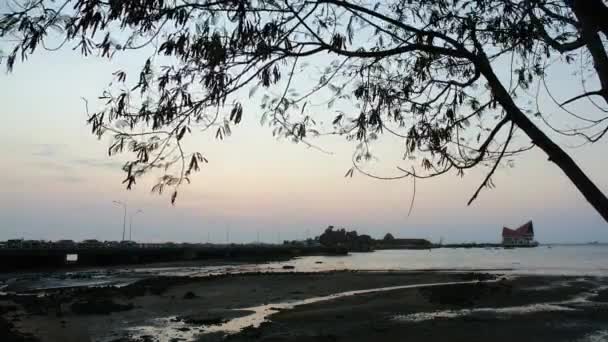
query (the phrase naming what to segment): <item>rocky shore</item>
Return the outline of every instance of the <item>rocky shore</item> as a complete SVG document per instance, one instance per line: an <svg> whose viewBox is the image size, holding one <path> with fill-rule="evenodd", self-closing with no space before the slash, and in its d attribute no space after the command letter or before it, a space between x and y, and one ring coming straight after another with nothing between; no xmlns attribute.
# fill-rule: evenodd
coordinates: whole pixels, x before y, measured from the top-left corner
<svg viewBox="0 0 608 342"><path fill-rule="evenodd" d="M592 277L583 278L540 276L505 277L476 273L430 272L368 272L334 271L322 273L253 273L204 277L161 277L145 279L123 287L73 288L14 294L0 296L0 341L221 341L403 341L405 337L412 341L513 341L587 341L608 332L608 279Z"/></svg>

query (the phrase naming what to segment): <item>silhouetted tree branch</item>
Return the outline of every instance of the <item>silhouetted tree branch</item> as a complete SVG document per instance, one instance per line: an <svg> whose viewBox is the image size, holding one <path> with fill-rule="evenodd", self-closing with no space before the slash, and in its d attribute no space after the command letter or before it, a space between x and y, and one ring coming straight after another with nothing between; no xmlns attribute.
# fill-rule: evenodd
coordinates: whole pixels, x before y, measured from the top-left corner
<svg viewBox="0 0 608 342"><path fill-rule="evenodd" d="M608 105L608 59L605 44L607 25L596 14L608 13L603 0L397 0L370 2L359 0L130 0L70 0L62 2L22 0L20 6L0 16L0 38L10 38L5 63L12 71L17 60L24 60L41 46L71 47L83 55L117 58L127 50L139 50L148 57L134 79L121 69L114 73L115 81L100 97L105 106L89 115L93 135L112 138L108 154L127 153L133 158L124 165L126 187L132 187L137 179L155 168L165 172L153 190L160 193L171 187L174 202L177 188L208 160L199 152L187 153L186 140L194 133L211 132L220 140L228 137L244 116L256 110L243 105L243 97L253 97L260 104L262 124L271 126L273 135L316 148L310 138L322 135L339 135L357 143L348 177L357 172L382 179L429 178L455 171L459 175L470 169L484 165L490 169L469 203L477 197L482 189L492 186L491 177L499 166L536 145L559 167L601 215L608 221L608 200L567 153L534 122L539 119L560 135L585 137L590 143L599 140L608 129L606 117L594 118L590 113L578 114L573 106L580 100L600 96ZM578 64L592 72L588 78L600 84L595 91L573 89L569 100L556 100L544 79L555 72L553 64ZM362 164L373 160L372 144L386 133L404 142L404 161L397 166L398 175L385 177L366 171ZM517 100L530 92L535 85L544 86L558 108L582 124L575 129L557 129L539 105ZM518 131L526 135L532 143L514 136Z"/></svg>

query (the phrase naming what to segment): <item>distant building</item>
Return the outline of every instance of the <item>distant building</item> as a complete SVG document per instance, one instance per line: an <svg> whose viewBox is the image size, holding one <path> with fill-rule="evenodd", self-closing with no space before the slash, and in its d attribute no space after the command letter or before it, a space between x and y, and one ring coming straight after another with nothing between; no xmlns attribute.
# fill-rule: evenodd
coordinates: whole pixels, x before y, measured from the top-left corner
<svg viewBox="0 0 608 342"><path fill-rule="evenodd" d="M539 244L534 240L534 233L533 224L531 220L520 227L516 229L511 229L503 226L502 235L502 241L503 245L508 246L519 246L526 247L535 246Z"/></svg>
<svg viewBox="0 0 608 342"><path fill-rule="evenodd" d="M20 248L22 247L23 239L11 239L6 241L6 247L9 248Z"/></svg>
<svg viewBox="0 0 608 342"><path fill-rule="evenodd" d="M391 234L387 234L383 240L376 240L376 248L379 249L427 249L432 247L432 243L426 239L408 238L394 238Z"/></svg>
<svg viewBox="0 0 608 342"><path fill-rule="evenodd" d="M95 239L86 239L88 240L84 240L78 244L79 247L84 248L100 248L104 246L103 243Z"/></svg>

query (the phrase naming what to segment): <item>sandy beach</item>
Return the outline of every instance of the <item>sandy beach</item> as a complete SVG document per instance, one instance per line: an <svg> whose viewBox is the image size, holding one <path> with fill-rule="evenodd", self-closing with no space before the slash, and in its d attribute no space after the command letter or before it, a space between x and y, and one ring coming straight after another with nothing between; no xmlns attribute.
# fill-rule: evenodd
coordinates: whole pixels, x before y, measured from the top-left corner
<svg viewBox="0 0 608 342"><path fill-rule="evenodd" d="M27 295L7 295L0 298L2 341L11 341L248 341L402 341L405 336L412 341L462 341L505 341L517 338L523 341L583 341L605 333L608 326L607 279L596 277L530 276L497 276L481 273L430 272L376 272L334 271L321 273L256 273L195 278L187 277L162 277L145 279L124 287L58 289ZM347 292L369 290L365 293Z"/></svg>

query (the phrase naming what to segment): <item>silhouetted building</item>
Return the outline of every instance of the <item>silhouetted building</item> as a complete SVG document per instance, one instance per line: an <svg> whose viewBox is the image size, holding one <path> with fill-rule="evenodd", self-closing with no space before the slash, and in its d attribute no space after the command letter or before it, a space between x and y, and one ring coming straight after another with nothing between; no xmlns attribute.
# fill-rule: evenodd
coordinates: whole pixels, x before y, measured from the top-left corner
<svg viewBox="0 0 608 342"><path fill-rule="evenodd" d="M503 226L502 235L502 241L503 245L508 246L536 246L538 243L534 239L534 233L533 224L531 220L520 227L516 229L511 229Z"/></svg>

